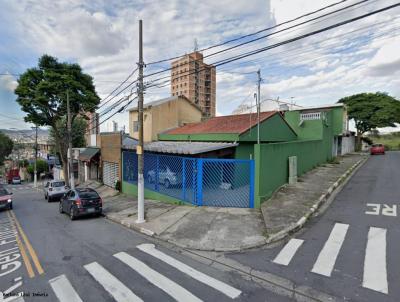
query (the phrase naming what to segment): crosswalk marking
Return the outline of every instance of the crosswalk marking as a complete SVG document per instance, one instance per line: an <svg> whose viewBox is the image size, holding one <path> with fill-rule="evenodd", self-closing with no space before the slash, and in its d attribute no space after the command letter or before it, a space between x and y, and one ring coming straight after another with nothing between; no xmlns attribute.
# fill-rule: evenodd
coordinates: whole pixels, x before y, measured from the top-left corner
<svg viewBox="0 0 400 302"><path fill-rule="evenodd" d="M55 294L60 302L83 302L80 298L65 275L61 275L57 277L50 280L49 281L50 285L55 293Z"/></svg>
<svg viewBox="0 0 400 302"><path fill-rule="evenodd" d="M137 296L128 288L114 276L108 272L105 268L96 262L93 262L89 264L83 266L93 277L97 281L110 293L117 302L127 301L138 302L143 302L143 300Z"/></svg>
<svg viewBox="0 0 400 302"><path fill-rule="evenodd" d="M313 267L312 272L326 276L330 276L335 264L338 255L346 235L349 225L347 224L336 223L331 232L329 237L319 255Z"/></svg>
<svg viewBox="0 0 400 302"><path fill-rule="evenodd" d="M223 293L229 297L233 299L237 297L241 294L241 291L227 284L209 276L201 272L196 270L189 266L156 249L154 244L142 244L137 246L138 249L150 255L159 259L200 282L201 282Z"/></svg>
<svg viewBox="0 0 400 302"><path fill-rule="evenodd" d="M294 238L289 241L279 253L273 261L275 263L283 265L288 265L300 246L303 244L304 240L298 239L294 239Z"/></svg>
<svg viewBox="0 0 400 302"><path fill-rule="evenodd" d="M197 297L192 294L184 288L151 268L141 261L128 254L124 252L121 252L114 255L117 258L126 264L153 284L161 289L172 297L177 301L181 301L184 302L189 301L198 302L202 301Z"/></svg>
<svg viewBox="0 0 400 302"><path fill-rule="evenodd" d="M364 266L363 283L363 287L387 294L388 292L387 272L386 265L386 229L373 227L370 227L368 237L365 255Z"/></svg>

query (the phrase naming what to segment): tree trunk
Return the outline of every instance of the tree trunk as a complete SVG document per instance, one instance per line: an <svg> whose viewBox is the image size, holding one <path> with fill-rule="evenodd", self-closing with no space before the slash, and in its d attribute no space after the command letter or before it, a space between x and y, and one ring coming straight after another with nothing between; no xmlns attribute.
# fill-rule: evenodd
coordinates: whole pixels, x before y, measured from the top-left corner
<svg viewBox="0 0 400 302"><path fill-rule="evenodd" d="M357 130L356 142L355 151L359 152L362 151L362 133L358 131Z"/></svg>
<svg viewBox="0 0 400 302"><path fill-rule="evenodd" d="M55 142L59 150L60 156L60 160L62 161L63 167L64 178L66 185L70 186L69 182L68 165L68 158L67 153L68 155L68 144L67 140L61 137L60 136L57 130L53 128L53 129L55 133Z"/></svg>

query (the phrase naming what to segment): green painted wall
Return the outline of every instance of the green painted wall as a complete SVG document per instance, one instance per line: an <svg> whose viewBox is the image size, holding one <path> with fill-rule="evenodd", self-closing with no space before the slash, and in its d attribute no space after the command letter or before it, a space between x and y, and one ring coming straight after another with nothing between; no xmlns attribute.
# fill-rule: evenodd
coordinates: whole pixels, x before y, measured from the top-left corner
<svg viewBox="0 0 400 302"><path fill-rule="evenodd" d="M323 126L322 120L306 120L300 125L300 111L289 111L285 113L285 119L298 135L298 139L303 140L322 139L323 132L322 124Z"/></svg>
<svg viewBox="0 0 400 302"><path fill-rule="evenodd" d="M191 135L183 134L159 134L158 137L159 140L178 141L206 141L231 142L238 141L239 139L239 135L237 134L228 133L224 134L214 133L216 134L189 134Z"/></svg>
<svg viewBox="0 0 400 302"><path fill-rule="evenodd" d="M149 190L145 188L144 192L145 198L174 204L185 205L191 205L190 203L186 203L178 199L162 194ZM123 181L122 184L122 192L127 195L137 197L138 188L137 185L133 184Z"/></svg>
<svg viewBox="0 0 400 302"><path fill-rule="evenodd" d="M277 114L261 123L260 124L260 141L267 142L276 142L289 141L297 139L297 135L296 134L283 119ZM257 142L257 125L241 135L240 136L239 141L242 142Z"/></svg>
<svg viewBox="0 0 400 302"><path fill-rule="evenodd" d="M332 158L333 129L332 124L332 112L327 112L326 116L327 118L326 122L319 120L320 126L316 127L312 122L313 130L318 128L321 133L322 139L312 140L301 140L279 143L262 144L254 146L255 161L256 165L255 170L255 206L259 207L262 201L267 198L271 197L274 191L284 184L288 182L288 157L293 156L297 156L298 175L299 176Z"/></svg>
<svg viewBox="0 0 400 302"><path fill-rule="evenodd" d="M344 123L344 108L342 107L337 107L332 109L333 128L333 132L335 136L341 135L344 131L346 129L343 129Z"/></svg>
<svg viewBox="0 0 400 302"><path fill-rule="evenodd" d="M250 159L254 159L254 143L252 142L247 143L245 142L240 142L239 146L236 147L235 152L235 159L246 159L244 160Z"/></svg>

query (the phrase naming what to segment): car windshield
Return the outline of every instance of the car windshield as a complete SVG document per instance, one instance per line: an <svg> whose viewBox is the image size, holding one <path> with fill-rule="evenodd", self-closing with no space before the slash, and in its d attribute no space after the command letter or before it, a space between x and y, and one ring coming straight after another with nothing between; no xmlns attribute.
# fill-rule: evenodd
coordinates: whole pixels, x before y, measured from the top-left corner
<svg viewBox="0 0 400 302"><path fill-rule="evenodd" d="M9 194L9 192L4 188L0 188L0 196L10 195Z"/></svg>
<svg viewBox="0 0 400 302"><path fill-rule="evenodd" d="M374 144L373 147L382 147L382 144Z"/></svg>
<svg viewBox="0 0 400 302"><path fill-rule="evenodd" d="M13 177L14 180L19 180L21 178L19 177Z"/></svg>
<svg viewBox="0 0 400 302"><path fill-rule="evenodd" d="M99 198L99 196L96 191L90 190L79 190L78 192L80 197L85 199L86 198Z"/></svg>
<svg viewBox="0 0 400 302"><path fill-rule="evenodd" d="M65 186L65 182L53 182L53 187L60 187Z"/></svg>

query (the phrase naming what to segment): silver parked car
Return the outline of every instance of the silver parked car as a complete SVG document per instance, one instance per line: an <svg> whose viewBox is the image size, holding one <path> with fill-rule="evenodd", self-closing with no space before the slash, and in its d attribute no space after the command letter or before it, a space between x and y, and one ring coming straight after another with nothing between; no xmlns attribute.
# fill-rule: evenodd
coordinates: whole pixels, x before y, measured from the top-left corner
<svg viewBox="0 0 400 302"><path fill-rule="evenodd" d="M182 184L182 180L181 175L174 172L167 166L163 166L159 168L158 177L158 181L159 183L164 185L165 188L169 188L170 186L174 186ZM154 170L149 170L147 174L147 181L150 183L154 183L156 178L156 171Z"/></svg>
<svg viewBox="0 0 400 302"><path fill-rule="evenodd" d="M60 180L50 180L52 181L47 181L44 187L44 191L45 199L49 202L58 199L58 200L68 191L68 187L66 186L64 181Z"/></svg>

